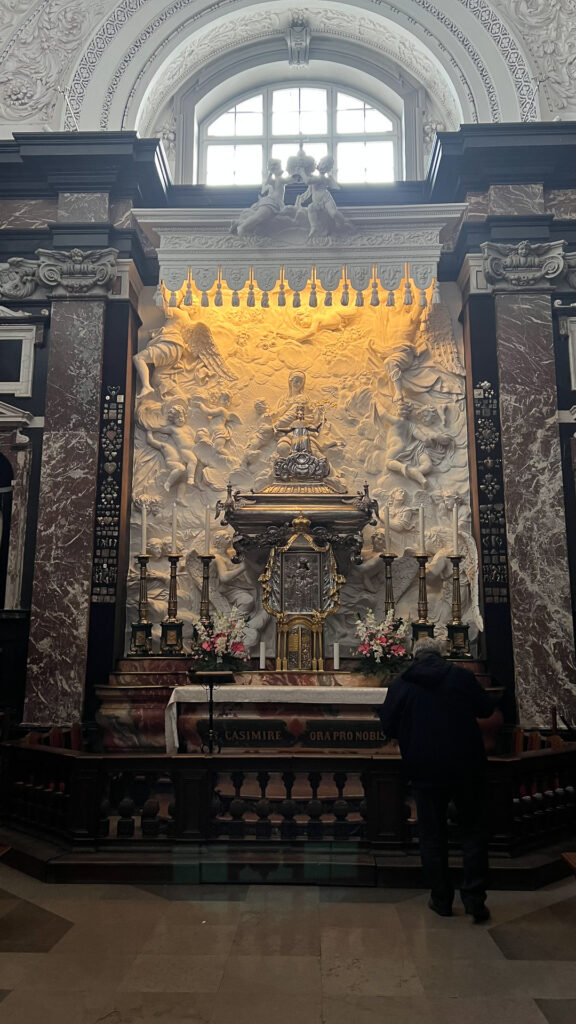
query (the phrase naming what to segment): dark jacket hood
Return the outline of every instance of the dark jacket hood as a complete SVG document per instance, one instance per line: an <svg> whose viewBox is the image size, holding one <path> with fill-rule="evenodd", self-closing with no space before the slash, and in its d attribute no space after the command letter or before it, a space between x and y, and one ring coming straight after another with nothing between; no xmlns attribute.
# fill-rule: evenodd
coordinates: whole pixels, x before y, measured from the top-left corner
<svg viewBox="0 0 576 1024"><path fill-rule="evenodd" d="M407 681L423 687L432 689L440 684L444 679L450 670L451 664L439 655L432 652L431 653L418 657L414 660L413 664L402 673L402 678Z"/></svg>

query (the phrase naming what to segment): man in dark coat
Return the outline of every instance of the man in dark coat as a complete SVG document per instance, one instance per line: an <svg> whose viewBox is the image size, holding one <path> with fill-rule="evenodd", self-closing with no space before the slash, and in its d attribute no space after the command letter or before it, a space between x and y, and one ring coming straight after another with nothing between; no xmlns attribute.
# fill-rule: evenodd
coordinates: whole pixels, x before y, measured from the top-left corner
<svg viewBox="0 0 576 1024"><path fill-rule="evenodd" d="M473 915L475 922L486 921L490 915L485 903L488 868L487 835L485 825L485 792L486 758L481 732L477 719L490 717L494 710L493 702L471 672L442 658L440 642L427 637L415 642L413 650L414 661L390 686L379 714L386 737L398 739L405 777L411 781L417 807L422 865L431 889L430 908L442 916L451 916L454 893L448 862L447 813L450 800L455 804L461 829L463 854L463 878L461 896L466 912Z"/></svg>

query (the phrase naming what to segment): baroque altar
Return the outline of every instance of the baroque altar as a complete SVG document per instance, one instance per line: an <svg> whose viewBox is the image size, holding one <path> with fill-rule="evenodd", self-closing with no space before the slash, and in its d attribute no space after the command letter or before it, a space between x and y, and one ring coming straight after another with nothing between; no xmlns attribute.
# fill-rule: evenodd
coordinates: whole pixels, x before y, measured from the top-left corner
<svg viewBox="0 0 576 1024"><path fill-rule="evenodd" d="M460 333L450 291L435 280L441 230L462 211L458 206L337 209L330 190L336 187L329 164L312 170L301 165L302 191L293 207L285 206L282 168L271 167L260 197L249 210L140 210L137 218L159 255L161 284L142 309L142 341L134 360L137 376L131 553L142 554L142 526L145 519L148 653L159 657L157 628L177 590L183 654L189 650L202 600L210 593L210 614L241 616L252 669L241 676L244 686L258 684L257 668L291 674L290 685L316 672L316 686L357 686L356 620L370 612L384 620L393 591L396 616L415 620L422 607L422 555L427 551L425 625L442 637L453 620L454 555L458 555L461 612L473 649L482 624L479 608L477 556L470 511L465 371ZM128 579L127 623L137 621L142 581L134 560ZM346 664L328 681L325 673L338 665L337 650ZM301 686L304 704L311 687Z"/></svg>

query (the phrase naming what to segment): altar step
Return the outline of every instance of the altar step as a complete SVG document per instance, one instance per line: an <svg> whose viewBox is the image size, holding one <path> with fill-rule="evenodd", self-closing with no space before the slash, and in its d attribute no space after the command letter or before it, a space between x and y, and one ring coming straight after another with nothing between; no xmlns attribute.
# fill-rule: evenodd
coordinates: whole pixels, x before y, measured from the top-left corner
<svg viewBox="0 0 576 1024"><path fill-rule="evenodd" d="M279 685L281 680L283 685L322 686L360 686L375 685L358 669L358 663L352 659L345 660L341 669L335 672L332 667L331 660L327 660L325 672L280 672L276 670L274 659L268 658L266 670L259 670L254 659L254 667L247 666L245 670L234 674L236 685ZM186 657L154 657L127 657L119 660L108 681L110 686L153 686L172 687L189 683L187 670L190 666L190 659ZM492 681L483 660L467 660L453 662L472 671L484 686L490 686Z"/></svg>
<svg viewBox="0 0 576 1024"><path fill-rule="evenodd" d="M277 884L285 885L347 886L371 888L426 888L418 854L386 854L363 849L362 845L330 843L300 845L279 843L271 850L270 845L242 844L179 847L163 851L139 847L137 853L127 847L110 851L84 849L73 851L63 845L3 827L0 831L0 843L8 846L1 862L43 881L50 883L85 883L188 886ZM571 870L561 854L571 845L569 840L514 858L492 858L490 889L511 890L533 890L570 876ZM458 886L460 859L454 858L451 862Z"/></svg>

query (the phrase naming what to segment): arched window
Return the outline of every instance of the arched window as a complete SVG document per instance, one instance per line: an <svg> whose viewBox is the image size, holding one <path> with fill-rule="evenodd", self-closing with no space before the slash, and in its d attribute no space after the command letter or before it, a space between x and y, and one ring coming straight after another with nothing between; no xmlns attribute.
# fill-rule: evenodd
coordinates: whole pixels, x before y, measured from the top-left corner
<svg viewBox="0 0 576 1024"><path fill-rule="evenodd" d="M291 86L279 84L240 98L231 106L227 105L212 113L200 126L199 181L211 185L247 185L261 183L269 158L279 158L284 168L289 156L295 154L302 140L306 152L318 160L329 152L334 156L337 179L341 183L381 183L394 181L399 176L400 124L397 115L378 106L371 99L328 85Z"/></svg>

